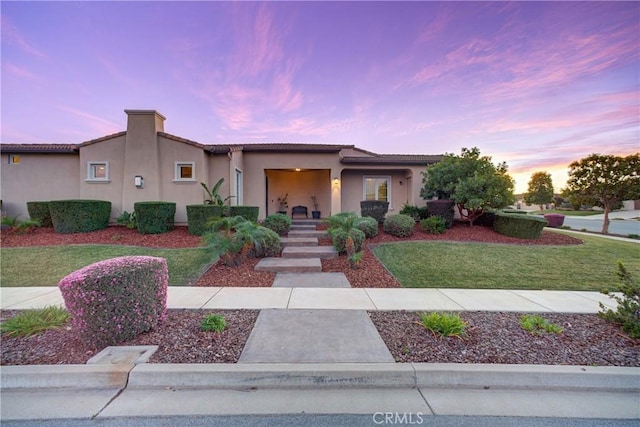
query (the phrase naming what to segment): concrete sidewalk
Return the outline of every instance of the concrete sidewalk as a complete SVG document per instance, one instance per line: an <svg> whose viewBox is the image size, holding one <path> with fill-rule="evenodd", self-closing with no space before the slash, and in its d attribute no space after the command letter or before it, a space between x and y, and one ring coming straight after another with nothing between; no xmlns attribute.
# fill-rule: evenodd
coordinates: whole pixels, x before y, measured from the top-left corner
<svg viewBox="0 0 640 427"><path fill-rule="evenodd" d="M409 288L335 288L289 287L256 288L246 287L175 287L168 287L168 307L178 309L304 309L362 310L463 311L547 312L572 313L597 313L600 309L598 303L602 303L611 308L616 308L617 304L613 299L598 292L578 291L511 290L454 289L436 288L421 289ZM26 309L39 308L49 305L63 305L63 299L57 287L29 287L25 288L0 288L0 309ZM295 282L295 274L291 274L291 280Z"/></svg>

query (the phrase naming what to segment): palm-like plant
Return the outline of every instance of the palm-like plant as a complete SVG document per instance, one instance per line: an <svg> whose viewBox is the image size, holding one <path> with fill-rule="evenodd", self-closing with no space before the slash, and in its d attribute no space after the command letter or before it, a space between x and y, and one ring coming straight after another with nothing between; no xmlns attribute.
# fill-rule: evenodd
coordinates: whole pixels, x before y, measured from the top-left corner
<svg viewBox="0 0 640 427"><path fill-rule="evenodd" d="M219 206L223 206L226 201L234 196L229 196L224 199L220 196L219 191L224 181L224 178L221 178L210 190L205 183L201 182L201 185L209 198L204 200L204 204L213 204Z"/></svg>
<svg viewBox="0 0 640 427"><path fill-rule="evenodd" d="M214 218L210 221L211 231L203 236L203 240L208 247L212 250L214 254L219 256L223 263L228 266L237 266L241 264L246 260L250 253L261 254L266 252L266 247L273 244L274 240L279 243L279 237L273 231L247 220L241 216L236 216L232 217Z"/></svg>

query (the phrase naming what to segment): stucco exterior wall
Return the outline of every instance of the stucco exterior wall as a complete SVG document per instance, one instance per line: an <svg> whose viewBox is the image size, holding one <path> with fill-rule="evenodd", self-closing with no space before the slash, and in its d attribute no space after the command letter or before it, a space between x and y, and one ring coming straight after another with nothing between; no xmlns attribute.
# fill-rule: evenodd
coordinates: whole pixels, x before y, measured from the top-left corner
<svg viewBox="0 0 640 427"><path fill-rule="evenodd" d="M123 180L124 169L125 145L125 137L121 136L113 139L102 141L84 146L80 147L79 162L78 166L79 170L78 184L80 191L79 197L83 199L105 200L112 202L111 218L113 222L124 210L132 211L133 207L123 206L123 192L126 188L126 184ZM104 182L98 181L90 181L88 174L88 166L90 162L108 162L108 166L109 180ZM131 177L129 184L133 189L133 177Z"/></svg>
<svg viewBox="0 0 640 427"><path fill-rule="evenodd" d="M159 185L162 201L176 202L176 213L175 220L176 224L187 224L186 205L203 203L203 190L199 182L206 182L209 174L209 164L205 153L202 148L158 136L160 179ZM179 180L176 176L176 163L187 163L194 162L194 178L190 180ZM133 189L133 178L131 178L131 186Z"/></svg>
<svg viewBox="0 0 640 427"><path fill-rule="evenodd" d="M2 210L9 216L20 215L19 219L23 220L28 218L26 202L31 201L43 201L79 198L79 186L80 176L78 154L36 154L20 153L20 164L9 164L9 154L2 154L0 170L1 174L0 197L3 202Z"/></svg>

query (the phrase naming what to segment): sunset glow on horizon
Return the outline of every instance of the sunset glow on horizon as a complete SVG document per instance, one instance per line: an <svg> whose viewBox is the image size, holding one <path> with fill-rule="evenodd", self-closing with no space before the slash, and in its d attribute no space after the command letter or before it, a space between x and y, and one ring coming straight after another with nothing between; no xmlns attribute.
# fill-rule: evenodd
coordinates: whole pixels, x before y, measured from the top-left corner
<svg viewBox="0 0 640 427"><path fill-rule="evenodd" d="M79 143L127 129L125 109L155 109L166 117L165 131L204 144L299 142L353 145L376 153L460 154L462 147L477 147L496 162L506 162L516 182L516 193L523 193L533 172L550 172L557 192L566 184L568 164L594 153L625 155L640 151L640 2L273 2L26 2L2 1L2 44L1 143Z"/></svg>

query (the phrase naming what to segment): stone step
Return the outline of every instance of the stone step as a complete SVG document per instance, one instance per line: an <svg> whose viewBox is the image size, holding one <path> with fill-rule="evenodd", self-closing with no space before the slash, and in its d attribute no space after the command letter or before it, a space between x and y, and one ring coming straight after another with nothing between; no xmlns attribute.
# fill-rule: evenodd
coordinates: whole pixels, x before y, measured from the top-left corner
<svg viewBox="0 0 640 427"><path fill-rule="evenodd" d="M282 258L318 258L323 259L334 258L338 256L338 254L332 246L317 246L313 247L285 247L282 252Z"/></svg>
<svg viewBox="0 0 640 427"><path fill-rule="evenodd" d="M313 238L295 237L281 237L280 240L283 248L290 247L309 247L318 246L318 239L314 237Z"/></svg>
<svg viewBox="0 0 640 427"><path fill-rule="evenodd" d="M306 225L296 224L292 224L290 228L290 230L316 230L316 226L314 225Z"/></svg>
<svg viewBox="0 0 640 427"><path fill-rule="evenodd" d="M319 258L263 258L256 264L255 269L257 271L284 272L300 273L311 272L322 272L322 266Z"/></svg>
<svg viewBox="0 0 640 427"><path fill-rule="evenodd" d="M316 238L323 238L329 236L327 232L323 230L292 230L288 232L288 237L293 238L291 237Z"/></svg>
<svg viewBox="0 0 640 427"><path fill-rule="evenodd" d="M322 220L314 219L293 219L292 221L292 225L311 225L315 226L322 222Z"/></svg>
<svg viewBox="0 0 640 427"><path fill-rule="evenodd" d="M309 288L350 288L351 286L344 273L332 272L321 272L319 273L277 273L273 283L272 287Z"/></svg>

